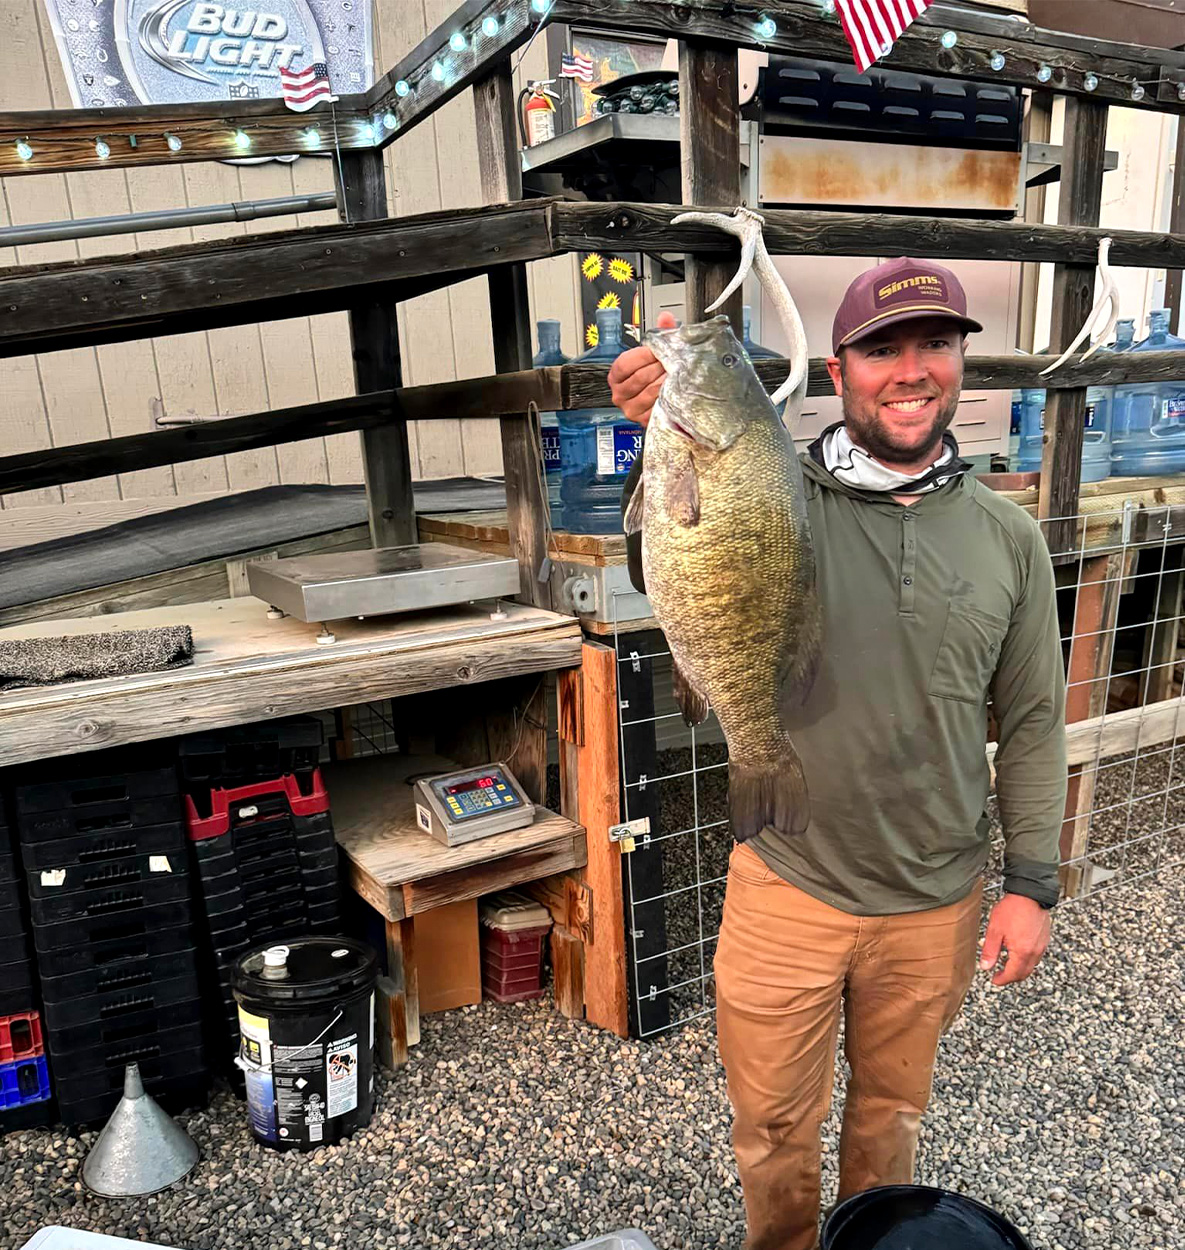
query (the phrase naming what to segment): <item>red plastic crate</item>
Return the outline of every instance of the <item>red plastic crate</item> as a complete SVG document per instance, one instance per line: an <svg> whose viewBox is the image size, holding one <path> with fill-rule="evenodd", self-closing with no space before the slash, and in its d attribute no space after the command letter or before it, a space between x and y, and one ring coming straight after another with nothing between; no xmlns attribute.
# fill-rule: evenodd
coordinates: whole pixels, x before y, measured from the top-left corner
<svg viewBox="0 0 1185 1250"><path fill-rule="evenodd" d="M210 792L211 816L201 817L191 796L185 795L186 820L190 841L197 841L220 836L228 832L233 824L230 805L254 798L275 795L282 795L292 816L309 816L329 811L329 799L324 787L319 768L312 771L311 794L302 794L299 777L291 773L276 779L229 789L213 788Z"/></svg>
<svg viewBox="0 0 1185 1250"><path fill-rule="evenodd" d="M40 1056L45 1053L40 1019L38 1011L29 1011L0 1017L0 1065Z"/></svg>
<svg viewBox="0 0 1185 1250"><path fill-rule="evenodd" d="M548 923L530 928L506 931L483 924L481 928L481 956L483 996L498 1002L516 1002L542 997L544 990L542 982L543 941L552 926Z"/></svg>

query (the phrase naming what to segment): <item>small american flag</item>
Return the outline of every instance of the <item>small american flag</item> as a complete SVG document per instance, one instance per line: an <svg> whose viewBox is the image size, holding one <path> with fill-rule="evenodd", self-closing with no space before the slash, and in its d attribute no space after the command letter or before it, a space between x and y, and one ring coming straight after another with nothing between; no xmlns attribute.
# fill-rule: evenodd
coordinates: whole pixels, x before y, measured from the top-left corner
<svg viewBox="0 0 1185 1250"><path fill-rule="evenodd" d="M561 60L560 78L575 78L585 83L592 83L594 76L594 67L591 59L580 54L571 55L563 52Z"/></svg>
<svg viewBox="0 0 1185 1250"><path fill-rule="evenodd" d="M929 7L933 0L836 0L845 36L852 49L857 69L862 73L878 60L890 52L895 41L913 21Z"/></svg>
<svg viewBox="0 0 1185 1250"><path fill-rule="evenodd" d="M317 62L301 70L293 71L283 67L279 70L284 101L289 109L300 112L308 111L321 99L335 101L339 98L331 93L327 63Z"/></svg>

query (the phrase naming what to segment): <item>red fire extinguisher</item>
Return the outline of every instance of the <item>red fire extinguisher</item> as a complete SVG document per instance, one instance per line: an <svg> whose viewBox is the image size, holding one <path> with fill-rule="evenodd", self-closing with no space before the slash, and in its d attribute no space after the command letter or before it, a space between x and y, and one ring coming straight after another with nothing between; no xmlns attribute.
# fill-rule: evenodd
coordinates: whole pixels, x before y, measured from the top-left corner
<svg viewBox="0 0 1185 1250"><path fill-rule="evenodd" d="M547 89L556 80L543 80L529 83L519 94L520 116L520 127L524 146L531 147L555 137L555 119L557 94ZM521 102L529 95L524 109Z"/></svg>

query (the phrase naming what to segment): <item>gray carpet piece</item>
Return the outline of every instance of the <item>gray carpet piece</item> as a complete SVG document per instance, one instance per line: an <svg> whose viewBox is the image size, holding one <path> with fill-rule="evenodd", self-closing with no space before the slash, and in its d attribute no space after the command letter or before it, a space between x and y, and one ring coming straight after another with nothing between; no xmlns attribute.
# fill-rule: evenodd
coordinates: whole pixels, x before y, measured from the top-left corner
<svg viewBox="0 0 1185 1250"><path fill-rule="evenodd" d="M367 523L366 495L363 486L312 485L272 487L223 497L123 522L86 533L6 551L0 561L0 608L13 607L217 559L221 559ZM502 480L463 478L415 483L414 506L418 513L497 509L505 507L505 489Z"/></svg>
<svg viewBox="0 0 1185 1250"><path fill-rule="evenodd" d="M49 685L64 682L174 669L191 664L193 659L192 629L188 626L169 626L138 630L126 630L93 634L0 641L0 690Z"/></svg>

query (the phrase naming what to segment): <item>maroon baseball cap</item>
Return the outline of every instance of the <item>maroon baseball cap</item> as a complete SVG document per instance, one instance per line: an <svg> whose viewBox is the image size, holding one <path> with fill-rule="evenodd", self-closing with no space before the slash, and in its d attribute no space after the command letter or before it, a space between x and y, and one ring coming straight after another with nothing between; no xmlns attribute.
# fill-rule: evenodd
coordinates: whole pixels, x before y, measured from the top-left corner
<svg viewBox="0 0 1185 1250"><path fill-rule="evenodd" d="M861 274L850 284L838 309L833 326L833 353L882 327L918 317L946 315L958 321L965 331L982 331L982 325L967 315L966 295L960 282L950 270L939 264L904 257L877 266Z"/></svg>

